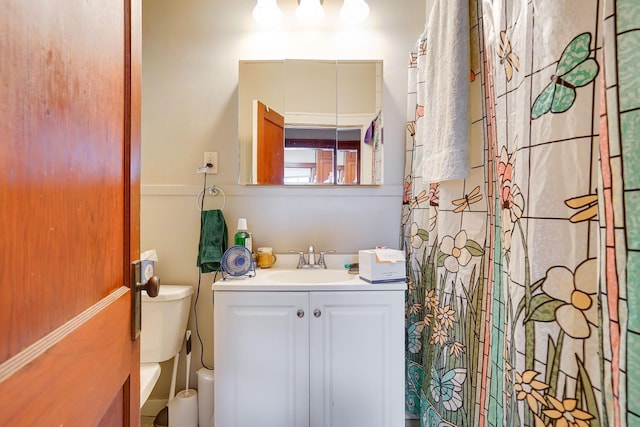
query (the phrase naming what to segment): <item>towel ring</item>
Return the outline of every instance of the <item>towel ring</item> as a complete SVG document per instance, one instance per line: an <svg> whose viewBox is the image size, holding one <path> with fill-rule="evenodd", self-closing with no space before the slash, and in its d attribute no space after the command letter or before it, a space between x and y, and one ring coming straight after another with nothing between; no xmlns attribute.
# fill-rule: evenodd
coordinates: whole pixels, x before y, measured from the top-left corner
<svg viewBox="0 0 640 427"><path fill-rule="evenodd" d="M226 196L222 189L214 185L213 186L209 186L200 191L198 195L196 200L198 208L202 213L202 208L204 200L204 196L208 194L213 196L222 195L223 197L223 201L222 206L220 210L224 209L226 205Z"/></svg>

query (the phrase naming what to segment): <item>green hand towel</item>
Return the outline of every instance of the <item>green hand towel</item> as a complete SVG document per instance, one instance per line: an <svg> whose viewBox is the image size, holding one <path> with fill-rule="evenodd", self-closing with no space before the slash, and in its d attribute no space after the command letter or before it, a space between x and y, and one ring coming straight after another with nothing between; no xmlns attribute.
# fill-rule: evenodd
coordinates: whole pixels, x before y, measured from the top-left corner
<svg viewBox="0 0 640 427"><path fill-rule="evenodd" d="M201 229L198 253L197 266L200 267L202 273L208 273L220 270L220 263L228 245L227 236L227 227L221 210L208 210L201 213Z"/></svg>

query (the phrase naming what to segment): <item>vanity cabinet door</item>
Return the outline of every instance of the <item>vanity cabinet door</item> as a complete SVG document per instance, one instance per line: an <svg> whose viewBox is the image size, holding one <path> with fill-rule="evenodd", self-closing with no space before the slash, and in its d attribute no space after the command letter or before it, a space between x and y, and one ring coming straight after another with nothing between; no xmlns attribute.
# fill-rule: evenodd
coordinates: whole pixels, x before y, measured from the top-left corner
<svg viewBox="0 0 640 427"><path fill-rule="evenodd" d="M356 292L311 292L310 297L310 404L310 427L396 427L404 425L404 352L404 291L378 291Z"/></svg>
<svg viewBox="0 0 640 427"><path fill-rule="evenodd" d="M303 427L309 425L309 327L308 292L216 292L214 298L214 361L216 376L215 411L215 425L225 427Z"/></svg>

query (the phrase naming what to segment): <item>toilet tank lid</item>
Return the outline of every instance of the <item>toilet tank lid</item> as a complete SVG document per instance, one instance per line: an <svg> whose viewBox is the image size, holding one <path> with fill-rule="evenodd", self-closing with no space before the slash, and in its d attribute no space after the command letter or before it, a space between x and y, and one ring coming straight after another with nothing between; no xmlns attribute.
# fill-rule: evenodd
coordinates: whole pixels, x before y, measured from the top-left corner
<svg viewBox="0 0 640 427"><path fill-rule="evenodd" d="M191 286L179 285L161 285L160 287L158 296L154 298L149 297L146 292L147 291L142 291L142 302L157 302L175 300L181 299L189 296L193 293L193 289Z"/></svg>

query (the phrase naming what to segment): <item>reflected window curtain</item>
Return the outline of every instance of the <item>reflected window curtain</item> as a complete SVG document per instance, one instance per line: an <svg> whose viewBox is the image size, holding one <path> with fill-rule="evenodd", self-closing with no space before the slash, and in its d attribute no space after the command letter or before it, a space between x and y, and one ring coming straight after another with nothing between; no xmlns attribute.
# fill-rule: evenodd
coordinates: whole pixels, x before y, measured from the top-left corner
<svg viewBox="0 0 640 427"><path fill-rule="evenodd" d="M423 65L430 43L421 36L410 56L402 226L409 281L406 304L406 409L426 426L640 426L640 109L640 3L636 1L589 1L559 0L553 2L469 0L471 53L470 74L470 175L464 180L424 183L419 173L430 159L424 158L421 137L433 124L424 115L424 81L448 76L427 76Z"/></svg>

